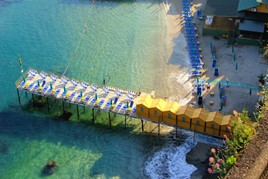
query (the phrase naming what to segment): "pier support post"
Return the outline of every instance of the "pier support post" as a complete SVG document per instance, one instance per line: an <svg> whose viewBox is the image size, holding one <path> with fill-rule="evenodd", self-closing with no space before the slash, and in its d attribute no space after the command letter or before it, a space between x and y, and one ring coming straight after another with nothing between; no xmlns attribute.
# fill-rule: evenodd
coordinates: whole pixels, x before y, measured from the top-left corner
<svg viewBox="0 0 268 179"><path fill-rule="evenodd" d="M34 94L32 92L32 101L34 107Z"/></svg>
<svg viewBox="0 0 268 179"><path fill-rule="evenodd" d="M111 121L110 112L108 112L109 120L109 124L111 129L112 124L111 123Z"/></svg>
<svg viewBox="0 0 268 179"><path fill-rule="evenodd" d="M126 127L126 122L127 118L125 114L125 129Z"/></svg>
<svg viewBox="0 0 268 179"><path fill-rule="evenodd" d="M177 139L178 126L178 118L176 116L176 132L175 136Z"/></svg>
<svg viewBox="0 0 268 179"><path fill-rule="evenodd" d="M77 104L77 115L79 121L79 109Z"/></svg>
<svg viewBox="0 0 268 179"><path fill-rule="evenodd" d="M92 108L92 122L94 126L95 117L94 119L94 108Z"/></svg>
<svg viewBox="0 0 268 179"><path fill-rule="evenodd" d="M85 113L85 104L83 107Z"/></svg>
<svg viewBox="0 0 268 179"><path fill-rule="evenodd" d="M62 101L62 104L63 114L65 110L64 101Z"/></svg>
<svg viewBox="0 0 268 179"><path fill-rule="evenodd" d="M46 98L48 113L50 109L49 102L49 101L48 97Z"/></svg>
<svg viewBox="0 0 268 179"><path fill-rule="evenodd" d="M17 92L19 104L21 107L21 101L19 91L17 88Z"/></svg>
<svg viewBox="0 0 268 179"><path fill-rule="evenodd" d="M144 132L144 121L141 119L142 128L142 132Z"/></svg>
<svg viewBox="0 0 268 179"><path fill-rule="evenodd" d="M158 120L158 136L160 136L160 120Z"/></svg>

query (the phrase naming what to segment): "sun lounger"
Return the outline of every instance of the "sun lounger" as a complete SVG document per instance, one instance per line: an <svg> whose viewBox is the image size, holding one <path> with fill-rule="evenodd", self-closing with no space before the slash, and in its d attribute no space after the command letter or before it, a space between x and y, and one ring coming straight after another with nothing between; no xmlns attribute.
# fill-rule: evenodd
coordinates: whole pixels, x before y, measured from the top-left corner
<svg viewBox="0 0 268 179"><path fill-rule="evenodd" d="M34 76L38 74L39 73L35 70L31 69L28 71L28 73L30 76Z"/></svg>
<svg viewBox="0 0 268 179"><path fill-rule="evenodd" d="M92 84L90 87L95 93L98 89L98 87L97 86Z"/></svg>
<svg viewBox="0 0 268 179"><path fill-rule="evenodd" d="M24 80L23 82L22 80L21 83L20 82L19 87L23 87L25 84Z"/></svg>
<svg viewBox="0 0 268 179"><path fill-rule="evenodd" d="M69 81L69 79L64 76L61 77L61 82L65 84L67 84Z"/></svg>
<svg viewBox="0 0 268 179"><path fill-rule="evenodd" d="M38 90L39 87L38 84L36 84L33 89L34 91Z"/></svg>
<svg viewBox="0 0 268 179"><path fill-rule="evenodd" d="M85 103L89 101L90 97L91 96L86 96L84 100L82 101Z"/></svg>
<svg viewBox="0 0 268 179"><path fill-rule="evenodd" d="M94 105L96 101L96 99L94 98L90 101L90 105Z"/></svg>
<svg viewBox="0 0 268 179"><path fill-rule="evenodd" d="M122 92L117 89L116 88L115 93L116 93L118 97L122 95Z"/></svg>
<svg viewBox="0 0 268 179"><path fill-rule="evenodd" d="M89 84L83 81L80 83L83 88L86 89L89 85Z"/></svg>
<svg viewBox="0 0 268 179"><path fill-rule="evenodd" d="M117 103L118 99L119 98L115 98L114 103L115 105Z"/></svg>
<svg viewBox="0 0 268 179"><path fill-rule="evenodd" d="M47 91L48 87L49 86L45 86L42 90L43 94L44 93Z"/></svg>
<svg viewBox="0 0 268 179"><path fill-rule="evenodd" d="M73 99L75 95L75 92L72 92L69 97L69 99Z"/></svg>
<svg viewBox="0 0 268 179"><path fill-rule="evenodd" d="M105 86L101 89L105 92L104 93L108 94L109 93L109 89Z"/></svg>
<svg viewBox="0 0 268 179"><path fill-rule="evenodd" d="M33 81L27 88L29 90L33 87L34 83Z"/></svg>
<svg viewBox="0 0 268 179"><path fill-rule="evenodd" d="M54 94L56 96L59 94L60 90L61 89L57 89Z"/></svg>
<svg viewBox="0 0 268 179"><path fill-rule="evenodd" d="M130 106L128 107L132 108L134 103L132 100L130 103Z"/></svg>
<svg viewBox="0 0 268 179"><path fill-rule="evenodd" d="M133 113L136 113L136 107L134 107L131 112L131 113L135 114Z"/></svg>
<svg viewBox="0 0 268 179"><path fill-rule="evenodd" d="M53 74L51 74L50 77L54 83L57 79L59 79L57 75Z"/></svg>
<svg viewBox="0 0 268 179"><path fill-rule="evenodd" d="M122 108L122 103L121 102L116 106L116 110L120 110L121 106Z"/></svg>
<svg viewBox="0 0 268 179"><path fill-rule="evenodd" d="M79 84L76 80L72 79L71 81L74 86L77 86Z"/></svg>
<svg viewBox="0 0 268 179"><path fill-rule="evenodd" d="M76 97L76 101L80 101L80 100L82 96L80 94Z"/></svg>
<svg viewBox="0 0 268 179"><path fill-rule="evenodd" d="M128 107L126 103L121 110L122 111L126 111Z"/></svg>
<svg viewBox="0 0 268 179"><path fill-rule="evenodd" d="M111 106L112 105L110 100L106 103L105 107L107 108Z"/></svg>
<svg viewBox="0 0 268 179"><path fill-rule="evenodd" d="M48 76L48 74L42 71L42 73L41 71L39 75L44 79Z"/></svg>
<svg viewBox="0 0 268 179"><path fill-rule="evenodd" d="M102 104L103 104L105 100L103 98L98 104L98 106L102 106Z"/></svg>

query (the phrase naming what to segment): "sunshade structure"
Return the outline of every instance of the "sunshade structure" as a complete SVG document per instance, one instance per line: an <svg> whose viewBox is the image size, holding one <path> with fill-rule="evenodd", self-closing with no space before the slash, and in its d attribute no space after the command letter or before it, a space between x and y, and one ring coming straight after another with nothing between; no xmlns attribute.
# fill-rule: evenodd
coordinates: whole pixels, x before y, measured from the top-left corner
<svg viewBox="0 0 268 179"><path fill-rule="evenodd" d="M239 15L238 11L237 10L239 2L239 0L207 0L207 2L203 13L205 14L203 15L212 16L229 17L238 17Z"/></svg>

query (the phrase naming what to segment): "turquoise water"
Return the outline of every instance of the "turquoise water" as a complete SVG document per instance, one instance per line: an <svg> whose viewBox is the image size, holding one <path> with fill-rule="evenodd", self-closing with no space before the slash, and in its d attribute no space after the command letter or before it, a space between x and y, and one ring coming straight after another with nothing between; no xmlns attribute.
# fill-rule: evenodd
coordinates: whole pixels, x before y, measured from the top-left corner
<svg viewBox="0 0 268 179"><path fill-rule="evenodd" d="M188 68L183 60L176 65L168 64L170 60L167 54L171 53L166 41L167 31L167 24L165 11L161 1L156 0L140 1L102 1L70 0L66 1L60 0L2 0L0 4L0 77L1 83L0 94L0 178L39 178L41 169L47 161L52 159L57 161L60 169L50 178L141 178L154 177L146 168L162 161L154 158L154 151L161 151L162 146L166 146L174 152L177 146L170 143L165 136L159 138L154 135L141 135L139 121L128 120L128 128L124 130L122 118L116 117L113 122L113 129L108 129L107 114L103 114L97 118L98 125L94 126L89 122L90 111L81 112L81 122L76 122L76 115L71 116L72 121L68 122L58 119L61 114L60 108L57 104L53 104L58 111L53 108L48 115L45 108L37 109L27 108L30 96L22 95L24 110L19 107L14 83L21 76L18 61L18 53L22 57L24 71L30 67L58 74L62 74L70 61L66 76L96 83L101 84L104 77L111 76L109 85L135 90L141 89L149 92L153 90L161 96L172 96L185 95L178 92L181 87L176 87L178 69L184 69ZM194 170L192 165L183 176L189 177ZM184 155L189 148L188 146L180 155Z"/></svg>

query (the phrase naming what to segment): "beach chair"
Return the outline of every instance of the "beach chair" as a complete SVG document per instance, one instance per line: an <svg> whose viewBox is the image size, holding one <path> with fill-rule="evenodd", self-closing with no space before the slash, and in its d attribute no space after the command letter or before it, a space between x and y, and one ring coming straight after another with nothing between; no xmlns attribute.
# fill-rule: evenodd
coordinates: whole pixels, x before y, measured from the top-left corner
<svg viewBox="0 0 268 179"><path fill-rule="evenodd" d="M38 90L39 87L38 84L36 84L33 89L34 91Z"/></svg>
<svg viewBox="0 0 268 179"><path fill-rule="evenodd" d="M70 100L74 98L75 94L75 92L72 92L69 97Z"/></svg>
<svg viewBox="0 0 268 179"><path fill-rule="evenodd" d="M71 81L74 86L76 87L79 83L74 79L71 80Z"/></svg>
<svg viewBox="0 0 268 179"><path fill-rule="evenodd" d="M90 97L91 96L86 96L83 101L85 103L87 103L89 101Z"/></svg>
<svg viewBox="0 0 268 179"><path fill-rule="evenodd" d="M116 110L119 111L122 106L122 105L121 101L116 107Z"/></svg>
<svg viewBox="0 0 268 179"><path fill-rule="evenodd" d="M103 90L105 94L108 94L109 93L109 89L105 86L101 89Z"/></svg>
<svg viewBox="0 0 268 179"><path fill-rule="evenodd" d="M94 105L96 101L96 99L94 98L90 101L90 105Z"/></svg>
<svg viewBox="0 0 268 179"><path fill-rule="evenodd" d="M60 89L58 89L53 93L56 97L60 92Z"/></svg>
<svg viewBox="0 0 268 179"><path fill-rule="evenodd" d="M102 106L105 101L103 98L98 104L98 106Z"/></svg>
<svg viewBox="0 0 268 179"><path fill-rule="evenodd" d="M20 82L19 86L21 89L25 84L24 80L23 82L22 80L21 83Z"/></svg>
<svg viewBox="0 0 268 179"><path fill-rule="evenodd" d="M96 85L92 84L91 86L90 84L90 88L95 92L99 89L98 88Z"/></svg>
<svg viewBox="0 0 268 179"><path fill-rule="evenodd" d="M119 91L119 89L116 89L115 92L116 93L118 97L122 95L122 93L123 92Z"/></svg>
<svg viewBox="0 0 268 179"><path fill-rule="evenodd" d="M76 97L76 101L80 101L82 97L80 94Z"/></svg>
<svg viewBox="0 0 268 179"><path fill-rule="evenodd" d="M33 87L34 83L33 81L27 88L29 90Z"/></svg>
<svg viewBox="0 0 268 179"><path fill-rule="evenodd" d="M45 79L48 75L48 74L42 71L41 71L39 75L41 78Z"/></svg>
<svg viewBox="0 0 268 179"><path fill-rule="evenodd" d="M50 77L53 82L54 82L60 78L56 75L54 74L51 74Z"/></svg>
<svg viewBox="0 0 268 179"><path fill-rule="evenodd" d="M123 112L127 110L128 107L126 103L121 110L122 112L123 110Z"/></svg>
<svg viewBox="0 0 268 179"><path fill-rule="evenodd" d="M132 108L134 103L133 101L130 101L130 105L129 108Z"/></svg>
<svg viewBox="0 0 268 179"><path fill-rule="evenodd" d="M43 94L44 93L47 91L48 87L47 85L43 87L45 88L42 89Z"/></svg>
<svg viewBox="0 0 268 179"><path fill-rule="evenodd" d="M105 107L105 108L109 108L112 104L110 99L106 104Z"/></svg>
<svg viewBox="0 0 268 179"><path fill-rule="evenodd" d="M134 107L131 112L133 114L137 113L136 112L136 107Z"/></svg>
<svg viewBox="0 0 268 179"><path fill-rule="evenodd" d="M114 101L113 105L114 104L116 104L118 100L118 98L115 98Z"/></svg>
<svg viewBox="0 0 268 179"><path fill-rule="evenodd" d="M31 69L28 71L28 75L33 77L39 73L35 70Z"/></svg>
<svg viewBox="0 0 268 179"><path fill-rule="evenodd" d="M67 77L63 76L61 78L61 82L65 84L66 84L70 81L69 80Z"/></svg>
<svg viewBox="0 0 268 179"><path fill-rule="evenodd" d="M83 88L86 89L89 85L89 84L83 81L80 83Z"/></svg>

